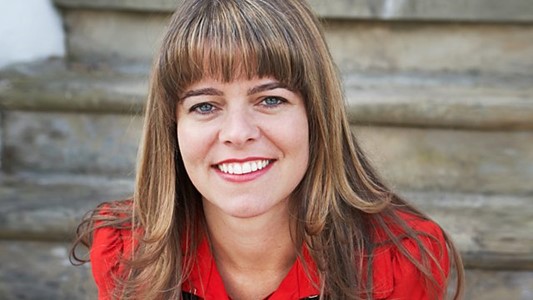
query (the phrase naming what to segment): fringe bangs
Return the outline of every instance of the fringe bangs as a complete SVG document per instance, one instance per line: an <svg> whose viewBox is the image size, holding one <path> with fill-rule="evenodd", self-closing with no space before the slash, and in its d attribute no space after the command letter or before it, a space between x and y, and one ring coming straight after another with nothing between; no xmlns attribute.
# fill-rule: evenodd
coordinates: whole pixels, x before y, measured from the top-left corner
<svg viewBox="0 0 533 300"><path fill-rule="evenodd" d="M164 64L165 75L173 79L165 88L173 90L171 93L181 94L188 86L204 78L210 78L224 82L229 82L238 78L251 79L257 77L273 77L290 88L299 91L303 88L304 76L304 65L301 44L294 41L292 30L283 26L287 22L281 20L287 17L279 13L272 17L272 9L243 1L213 1L189 6L188 9L198 10L188 14L192 16L202 15L204 17L177 20L179 35L167 36L166 43L166 52ZM272 18L279 18L280 22L271 22ZM268 2L260 5L269 6Z"/></svg>

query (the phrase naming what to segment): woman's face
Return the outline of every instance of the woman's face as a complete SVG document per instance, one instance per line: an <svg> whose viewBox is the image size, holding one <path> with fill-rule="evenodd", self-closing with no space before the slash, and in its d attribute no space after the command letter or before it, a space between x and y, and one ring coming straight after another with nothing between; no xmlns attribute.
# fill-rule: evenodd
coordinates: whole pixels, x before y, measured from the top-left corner
<svg viewBox="0 0 533 300"><path fill-rule="evenodd" d="M304 176L308 166L309 140L308 124L304 101L298 92L290 90L273 78L256 78L251 80L239 79L226 83L208 79L204 79L188 87L181 96L177 108L177 135L182 158L187 172L194 185L203 196L204 209L210 209L228 215L241 218L255 217L287 206L289 197Z"/></svg>

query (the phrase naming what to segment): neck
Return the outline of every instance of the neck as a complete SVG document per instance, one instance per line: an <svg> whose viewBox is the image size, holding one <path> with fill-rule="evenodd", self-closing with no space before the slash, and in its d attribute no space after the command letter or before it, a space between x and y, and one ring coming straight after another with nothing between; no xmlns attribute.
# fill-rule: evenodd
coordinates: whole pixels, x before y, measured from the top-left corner
<svg viewBox="0 0 533 300"><path fill-rule="evenodd" d="M204 203L204 207L208 233L217 263L240 270L255 269L263 270L291 266L296 256L296 248L291 238L288 205L282 205L264 215L248 218L239 218L226 215Z"/></svg>
<svg viewBox="0 0 533 300"><path fill-rule="evenodd" d="M293 265L296 258L297 251L290 234L290 227L289 214L287 205L282 205L278 208L263 215L250 218L239 218L228 216L204 201L204 209L208 232L216 264L227 291L232 299L255 299L264 298L274 291Z"/></svg>

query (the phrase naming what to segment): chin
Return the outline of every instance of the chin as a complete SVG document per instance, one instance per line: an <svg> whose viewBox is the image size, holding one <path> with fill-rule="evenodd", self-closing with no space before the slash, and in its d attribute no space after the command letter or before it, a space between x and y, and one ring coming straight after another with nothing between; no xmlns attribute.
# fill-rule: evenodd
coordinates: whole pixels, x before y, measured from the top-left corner
<svg viewBox="0 0 533 300"><path fill-rule="evenodd" d="M206 198L204 198L204 209L210 209L224 215L244 219L257 217L263 215L269 215L272 217L278 214L282 214L286 212L288 201L284 200L277 200L267 197L261 197L257 195L250 196L239 195L241 196L230 196L212 199L215 201L210 201Z"/></svg>
<svg viewBox="0 0 533 300"><path fill-rule="evenodd" d="M268 210L261 208L255 207L251 207L248 205L241 205L243 206L238 206L226 209L225 212L233 217L240 218L251 218L259 216L267 212Z"/></svg>

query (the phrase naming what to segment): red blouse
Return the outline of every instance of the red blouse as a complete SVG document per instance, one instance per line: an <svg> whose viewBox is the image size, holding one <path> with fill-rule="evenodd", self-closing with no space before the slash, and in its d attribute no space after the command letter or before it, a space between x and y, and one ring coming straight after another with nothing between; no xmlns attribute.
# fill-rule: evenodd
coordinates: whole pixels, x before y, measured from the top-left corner
<svg viewBox="0 0 533 300"><path fill-rule="evenodd" d="M374 252L373 281L373 299L407 299L405 300L431 299L424 289L423 276L418 269L392 245L378 247ZM132 246L131 231L104 227L95 231L92 247L90 253L93 274L98 290L100 300L110 299L111 292L114 287L114 277L122 273L123 267L120 263L120 257L127 257L131 252ZM182 287L183 291L194 295L202 299L229 299L207 242L205 239L200 245L197 254L197 267L194 267L188 280ZM279 300L302 299L315 296L319 293L306 274L302 263L298 258L289 272L276 290L269 296L267 300ZM414 229L432 235L436 240L421 235L420 239L424 244L437 258L447 277L448 276L449 264L445 241L441 229L431 221L422 220L414 216L403 213L399 215ZM405 237L402 242L406 248L415 258L419 257L419 251L415 242ZM316 273L316 267L304 246L303 252L305 261L311 269L311 273ZM445 281L439 274L437 267L433 266L432 271L444 291ZM315 276L312 281L318 282Z"/></svg>

